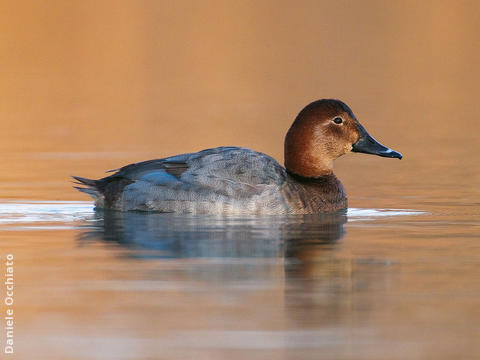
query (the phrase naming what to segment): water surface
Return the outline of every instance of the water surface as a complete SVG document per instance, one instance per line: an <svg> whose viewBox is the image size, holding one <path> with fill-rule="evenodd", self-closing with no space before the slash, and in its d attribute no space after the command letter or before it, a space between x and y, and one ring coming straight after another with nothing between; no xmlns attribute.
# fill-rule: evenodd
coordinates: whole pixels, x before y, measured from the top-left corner
<svg viewBox="0 0 480 360"><path fill-rule="evenodd" d="M424 360L479 359L480 349L480 134L479 1L337 1L211 1L51 0L0 2L0 145L0 275L7 254L14 255L15 283L15 354L6 359L65 360L237 359L364 360L407 359ZM283 136L303 105L320 98L337 98L346 102L372 136L405 156L401 161L351 153L335 162L335 171L349 194L349 212L325 216L273 217L205 217L164 214L95 212L86 195L73 190L69 175L101 178L107 170L134 162L225 145L243 146L267 153L282 162ZM3 291L0 287L0 345L5 344Z"/></svg>
<svg viewBox="0 0 480 360"><path fill-rule="evenodd" d="M477 341L480 298L478 276L480 253L478 215L469 204L435 207L422 200L415 202L415 209L353 208L336 214L303 216L228 217L95 211L90 201L7 200L0 205L2 257L11 252L15 257L15 352L19 359L34 353L38 359L139 359L162 358L183 359L191 357L202 359L245 358L271 359L284 358L307 359L319 358L358 359L450 358L459 352L472 353L480 350Z"/></svg>

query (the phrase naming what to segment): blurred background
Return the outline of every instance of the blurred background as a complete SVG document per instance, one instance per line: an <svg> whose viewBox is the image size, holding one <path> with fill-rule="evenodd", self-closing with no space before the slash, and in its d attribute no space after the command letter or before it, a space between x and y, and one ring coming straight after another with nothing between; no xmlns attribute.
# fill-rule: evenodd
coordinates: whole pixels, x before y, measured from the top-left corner
<svg viewBox="0 0 480 360"><path fill-rule="evenodd" d="M479 123L480 3L476 1L142 1L125 0L104 1L0 1L0 148L3 154L0 193L6 198L85 199L70 189L67 177L72 174L95 178L103 176L105 170L150 157L160 157L222 145L244 146L270 154L283 164L283 137L297 113L308 103L319 98L337 98L346 102L371 134L386 145L402 152L406 157L400 162L359 155L345 157L337 163L337 172L354 196L365 166L380 177L393 171L397 179L412 174L408 181L428 177L433 181L439 176L424 168L435 159L447 156L463 157L477 156ZM41 184L18 191L19 178L30 178L33 172Z"/></svg>
<svg viewBox="0 0 480 360"><path fill-rule="evenodd" d="M307 1L23 0L0 0L0 261L8 252L15 255L15 356L11 359L115 359L306 359L378 360L391 359L472 359L480 352L478 339L480 319L480 201L480 118L480 1L450 0ZM283 138L294 118L307 103L322 98L336 98L345 101L374 138L405 155L402 161L352 153L337 160L335 171L346 187L350 207L348 217L264 218L240 219L94 212L89 197L73 189L69 175L99 178L107 171L132 162L224 145L244 146L270 154L283 164Z"/></svg>

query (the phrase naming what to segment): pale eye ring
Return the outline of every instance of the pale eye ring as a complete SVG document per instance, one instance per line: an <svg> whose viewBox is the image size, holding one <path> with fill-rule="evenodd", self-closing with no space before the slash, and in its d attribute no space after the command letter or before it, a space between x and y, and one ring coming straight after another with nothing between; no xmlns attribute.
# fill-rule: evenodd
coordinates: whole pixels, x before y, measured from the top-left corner
<svg viewBox="0 0 480 360"><path fill-rule="evenodd" d="M343 123L343 119L340 117L335 117L333 120L334 123L338 125Z"/></svg>

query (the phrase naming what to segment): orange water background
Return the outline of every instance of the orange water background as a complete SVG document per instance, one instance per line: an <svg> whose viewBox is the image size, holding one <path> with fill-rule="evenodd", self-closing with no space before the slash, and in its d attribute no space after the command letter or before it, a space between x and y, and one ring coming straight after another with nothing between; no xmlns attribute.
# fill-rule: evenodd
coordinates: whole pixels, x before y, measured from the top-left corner
<svg viewBox="0 0 480 360"><path fill-rule="evenodd" d="M0 66L2 70L0 85L0 149L4 152L2 180L4 197L26 197L82 199L83 195L70 191L67 176L73 173L93 177L101 177L104 170L151 156L158 157L223 145L245 146L268 153L283 162L283 136L299 110L309 102L319 98L338 98L346 102L373 136L405 155L403 163L373 160L365 156L346 157L338 162L337 170L348 186L361 173L359 169L373 161L387 174L400 167L403 174L418 174L425 163L453 152L459 157L466 155L457 147L469 148L468 155L478 157L478 133L480 43L479 2L473 1L156 1L1 1L0 6ZM43 187L26 193L15 192L15 179L30 177L33 171L44 180ZM82 152L65 165L56 163L58 152ZM25 169L24 152L36 153L34 161ZM82 164L84 158L99 158L98 162ZM418 159L416 166L408 166Z"/></svg>
<svg viewBox="0 0 480 360"><path fill-rule="evenodd" d="M0 256L10 251L16 255L16 339L19 358L36 355L38 359L151 358L169 346L164 358L235 359L311 359L319 357L345 359L436 359L467 358L479 352L479 254L480 144L478 140L480 100L480 1L82 1L0 1L0 200L90 200L70 187L69 175L99 178L108 170L131 162L223 145L245 146L270 154L283 163L283 138L294 117L308 102L321 98L337 98L346 102L369 132L382 143L404 154L402 161L355 153L337 160L335 171L347 189L352 208L399 208L425 211L427 216L346 224L347 236L332 248L305 246L298 257L300 270L288 273L282 258L222 264L203 259L139 260L120 245L78 240L79 229L32 228L25 230L0 228ZM302 337L298 348L235 349L235 331L254 330L242 344L250 346L257 335L275 346L295 328L334 331L332 349L302 347ZM92 344L106 349L105 353L89 351ZM319 333L313 333L310 345L319 341Z"/></svg>

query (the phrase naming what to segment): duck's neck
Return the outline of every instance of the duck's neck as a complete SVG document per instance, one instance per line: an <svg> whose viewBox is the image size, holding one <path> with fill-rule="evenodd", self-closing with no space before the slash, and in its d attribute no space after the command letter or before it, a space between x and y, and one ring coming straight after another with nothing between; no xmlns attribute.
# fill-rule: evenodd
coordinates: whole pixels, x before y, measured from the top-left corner
<svg viewBox="0 0 480 360"><path fill-rule="evenodd" d="M297 176L300 178L309 179L321 178L326 176L333 175L333 164L326 162L319 162L313 163L309 160L305 162L300 162L296 161L292 162L285 160L285 166L289 174Z"/></svg>
<svg viewBox="0 0 480 360"><path fill-rule="evenodd" d="M314 139L319 138L314 136L308 126L302 126L295 121L285 137L284 151L285 167L291 173L308 178L315 178L333 174L333 157L329 156L329 152L324 143L319 143Z"/></svg>
<svg viewBox="0 0 480 360"><path fill-rule="evenodd" d="M333 159L329 159L323 156L321 152L306 151L302 149L288 150L286 148L285 155L285 166L288 172L306 178L317 178L333 174Z"/></svg>

